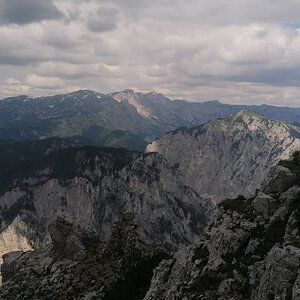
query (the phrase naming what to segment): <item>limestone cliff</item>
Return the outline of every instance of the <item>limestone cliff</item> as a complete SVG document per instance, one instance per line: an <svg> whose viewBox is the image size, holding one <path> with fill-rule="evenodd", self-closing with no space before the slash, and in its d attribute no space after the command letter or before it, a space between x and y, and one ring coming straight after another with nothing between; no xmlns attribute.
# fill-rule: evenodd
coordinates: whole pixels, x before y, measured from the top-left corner
<svg viewBox="0 0 300 300"><path fill-rule="evenodd" d="M296 150L300 149L300 128L281 122L266 119L254 112L248 111L243 111L226 119L209 122L201 126L190 129L180 129L163 135L147 147L147 152L157 152L161 154L181 172L185 183L194 189L201 195L212 198L216 202L229 197L235 197L241 194L248 196L256 190L271 168L281 159L287 159Z"/></svg>
<svg viewBox="0 0 300 300"><path fill-rule="evenodd" d="M21 220L36 234L25 236L32 242L42 242L47 236L47 227L60 213L71 218L83 228L96 231L103 240L109 238L111 225L124 213L135 213L141 221L149 239L170 250L174 250L195 240L198 235L202 233L209 219L212 207L210 201L200 197L195 191L184 184L174 168L159 154L144 154L122 150L87 147L72 148L72 147L48 154L29 156L28 160L22 159L14 162L14 166L18 166L17 172L7 173L1 184L0 206L1 228L2 232L17 219ZM10 163L9 159L1 162L3 166ZM21 250L18 247L10 250Z"/></svg>

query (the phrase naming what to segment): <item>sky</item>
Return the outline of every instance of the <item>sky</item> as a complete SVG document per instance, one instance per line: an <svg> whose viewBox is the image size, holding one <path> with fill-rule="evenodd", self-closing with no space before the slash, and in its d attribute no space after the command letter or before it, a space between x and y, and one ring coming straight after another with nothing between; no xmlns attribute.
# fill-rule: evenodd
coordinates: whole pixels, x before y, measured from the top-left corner
<svg viewBox="0 0 300 300"><path fill-rule="evenodd" d="M132 89L143 92L154 91L162 93L173 99L180 98L194 101L217 100L228 103L259 104L264 103L277 105L300 106L300 0L115 0L0 0L0 98L23 94L32 96L49 95L69 92L80 89L89 89L105 93L127 89Z"/></svg>

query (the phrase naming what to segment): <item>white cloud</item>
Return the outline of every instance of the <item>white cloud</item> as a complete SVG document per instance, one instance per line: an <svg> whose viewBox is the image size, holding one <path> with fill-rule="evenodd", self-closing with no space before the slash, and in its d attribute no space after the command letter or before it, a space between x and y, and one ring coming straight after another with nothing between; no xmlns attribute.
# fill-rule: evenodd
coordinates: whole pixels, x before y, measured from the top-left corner
<svg viewBox="0 0 300 300"><path fill-rule="evenodd" d="M229 2L224 0L154 0L150 1L116 0L89 1L69 0L56 0L54 3L59 11L65 16L63 20L47 21L24 26L8 26L0 27L0 85L7 87L6 78L15 78L25 90L27 86L30 93L52 94L57 91L78 87L94 89L103 92L108 92L129 88L140 90L155 90L177 98L187 98L197 100L217 98L228 102L288 104L300 106L299 94L300 58L300 39L299 20L300 2L293 0L282 1L266 0L233 0ZM0 93L5 97L7 89L2 88Z"/></svg>

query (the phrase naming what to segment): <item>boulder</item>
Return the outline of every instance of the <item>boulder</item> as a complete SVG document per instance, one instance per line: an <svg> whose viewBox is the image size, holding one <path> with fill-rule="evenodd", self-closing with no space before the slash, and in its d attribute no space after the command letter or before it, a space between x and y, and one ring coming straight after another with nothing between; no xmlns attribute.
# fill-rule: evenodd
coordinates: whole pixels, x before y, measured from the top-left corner
<svg viewBox="0 0 300 300"><path fill-rule="evenodd" d="M261 189L264 193L269 194L281 193L289 189L296 182L297 178L298 177L294 174L288 169L280 165L277 165L271 169L269 174L267 178L263 181L261 188Z"/></svg>
<svg viewBox="0 0 300 300"><path fill-rule="evenodd" d="M60 216L58 216L54 222L49 225L48 230L50 234L54 248L63 256L69 259L74 260L84 260L86 253L84 245L82 241L83 239L83 233L80 228L76 226L68 220Z"/></svg>

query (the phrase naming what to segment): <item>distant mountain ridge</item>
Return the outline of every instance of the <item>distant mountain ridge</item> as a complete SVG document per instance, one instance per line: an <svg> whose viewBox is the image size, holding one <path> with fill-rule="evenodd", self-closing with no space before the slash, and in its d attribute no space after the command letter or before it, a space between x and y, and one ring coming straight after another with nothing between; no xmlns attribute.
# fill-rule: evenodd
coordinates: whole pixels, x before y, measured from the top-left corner
<svg viewBox="0 0 300 300"><path fill-rule="evenodd" d="M224 104L217 101L211 101L202 103L179 100L170 100L162 94L153 92L147 93L140 93L129 90L113 93L107 95L87 90L81 90L69 94L32 98L25 96L11 97L0 101L0 139L26 140L57 136L92 145L114 147L122 147L132 150L143 151L146 145L145 141L150 142L165 132L174 130L180 127L193 127L220 118L225 118L242 110L253 110L269 118L295 123L300 121L300 108L278 107L266 105L254 106Z"/></svg>

